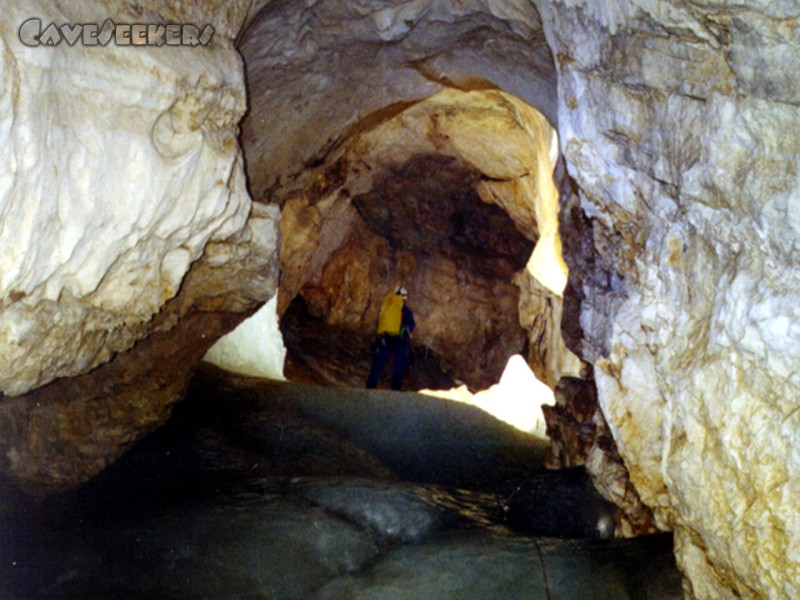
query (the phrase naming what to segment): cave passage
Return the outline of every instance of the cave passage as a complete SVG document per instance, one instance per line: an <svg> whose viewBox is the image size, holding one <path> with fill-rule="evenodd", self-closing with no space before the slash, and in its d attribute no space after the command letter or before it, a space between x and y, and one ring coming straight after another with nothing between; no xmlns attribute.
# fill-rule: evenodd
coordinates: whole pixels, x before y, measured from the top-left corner
<svg viewBox="0 0 800 600"><path fill-rule="evenodd" d="M538 378L551 386L578 362L564 346L560 333L561 295L566 279L558 232L558 192L553 180L555 133L541 114L514 97L497 91L465 92L447 90L417 104L351 140L305 176L307 182L273 198L281 204L282 253L278 311L288 352L287 377L300 380L361 387L368 369L368 350L384 295L399 285L407 286L418 326L414 339L415 361L409 374L408 389L433 388L463 383L475 391L497 383L511 355L522 354Z"/></svg>
<svg viewBox="0 0 800 600"><path fill-rule="evenodd" d="M518 318L519 289L511 282L515 273L525 268L535 244L516 229L512 220L500 207L482 202L474 188L481 175L452 157L440 155L418 155L386 173L371 190L352 199L359 217L347 242L334 252L318 280L303 287L283 317L281 328L287 350L286 375L288 379L362 388L370 365L375 323L370 312L360 319L348 305L356 295L370 295L379 302L388 289L401 284L412 292L408 302L419 324L405 387L410 390L451 388L461 381L478 390L497 383L511 354L524 354L527 338ZM465 358L452 349L461 346L471 349ZM389 368L385 370L382 386L388 387Z"/></svg>
<svg viewBox="0 0 800 600"><path fill-rule="evenodd" d="M567 278L559 233L559 189L553 178L558 146L555 131L543 115L517 98L497 90L445 90L403 109L374 117L298 174L260 200L281 206L281 275L275 311L280 322L280 339L287 352L282 374L291 381L339 387L363 388L370 365L378 315L385 296L401 284L409 290L408 306L413 310L417 324L404 390L465 390L449 397L471 401L473 394L500 383L512 357L521 356L515 371L531 370L509 402L538 406L552 403L551 391L562 376L579 376L582 362L566 348L561 332L563 293ZM378 387L387 388L392 369L388 366ZM527 416L527 422L538 419L540 434L544 433L542 417ZM249 346L246 335L237 345ZM228 369L226 361L213 361Z"/></svg>
<svg viewBox="0 0 800 600"><path fill-rule="evenodd" d="M199 375L171 421L87 487L38 508L32 520L43 525L31 535L26 523L1 535L0 589L14 586L30 597L49 595L77 597L236 595L321 599L356 596L347 590L367 590L363 597L382 597L374 569L393 571L409 597L443 597L438 573L465 572L475 597L528 596L551 585L544 577L545 556L557 565L553 586L558 596L583 598L598 587L597 568L616 547L618 565L603 583L639 598L652 577L633 582L625 550L649 545L672 592L678 591L667 539L595 545L595 537L613 538L620 515L594 488L584 469L542 472L546 440L526 435L474 408L412 394L335 389L364 386L378 311L385 294L399 285L407 287L418 324L406 390L444 389L463 384L469 392L490 388L514 371L519 395L515 400L537 412L534 381L543 388L579 371L580 361L567 350L561 335L562 300L568 272L561 257L558 186L553 177L558 141L548 119L517 97L487 84L443 90L366 111L333 137L321 135L293 154L275 143L276 153L296 158L310 147L300 170L276 168L271 185L250 179L256 202L241 242L257 240L239 253L272 253L275 246L258 237L275 231L253 225L258 219L275 225L280 208L280 286L265 310L280 321L280 329L252 332L286 346L287 358L279 367L292 383ZM578 543L534 542L541 565L532 560L531 536L578 537ZM209 265L220 266L236 251L221 243ZM414 577L432 563L440 563L415 589ZM247 334L230 348L236 355L250 346ZM246 291L230 302L244 311ZM572 568L578 547L583 566ZM263 139L281 134L265 127ZM214 298L203 309L220 309Z"/></svg>

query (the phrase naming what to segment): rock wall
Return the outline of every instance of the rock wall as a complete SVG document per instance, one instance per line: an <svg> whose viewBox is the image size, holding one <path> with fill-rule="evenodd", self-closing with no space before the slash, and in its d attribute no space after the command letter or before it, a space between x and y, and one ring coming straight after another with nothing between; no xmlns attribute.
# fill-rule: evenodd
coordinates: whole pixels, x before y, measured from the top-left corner
<svg viewBox="0 0 800 600"><path fill-rule="evenodd" d="M168 366L182 363L190 340L204 353L202 320L215 335L239 320L209 313L252 310L271 295L275 281L275 213L251 213L236 136L245 107L243 64L232 43L244 22L251 26L237 38L247 63L253 103L243 126L251 188L260 201L281 193L283 207L294 205L298 237L286 243L297 252L306 237L327 244L307 256L316 271L344 241L358 214L350 202L337 202L347 164L335 162L357 138L369 153L369 133L435 92L451 86L466 91L503 89L536 106L557 126L575 197L591 222L592 243L569 246L582 290L583 356L594 363L600 405L639 495L661 527L675 529L677 555L696 598L752 597L791 598L800 595L798 395L798 220L792 203L798 197L800 10L793 1L684 2L656 0L498 2L430 0L396 5L327 1L159 3L75 3L6 3L0 43L0 390L11 396L99 366L92 392L82 378L62 379L27 396L0 402L0 469L34 488L53 491L90 476L165 416L185 374ZM70 46L28 48L19 42L16 28L34 13L53 22L205 21L213 13L216 34L209 47L144 49ZM525 177L525 160L501 174L484 165L492 191L478 187L483 200L516 198L514 181ZM445 110L435 124L422 114L410 119L403 140L432 133L437 151L454 142L445 137L449 116ZM298 293L308 265L299 260L282 273ZM351 197L367 192L373 180L369 173L349 190ZM483 147L474 128L471 144L458 149L462 158ZM157 373L151 391L136 392L145 372ZM111 373L124 387L103 387L103 373ZM315 237L322 226L342 235ZM176 338L156 350L161 333Z"/></svg>
<svg viewBox="0 0 800 600"><path fill-rule="evenodd" d="M7 396L0 401L0 474L31 492L46 493L69 487L95 474L146 432L163 423L185 386L192 368L213 341L274 292L277 282L277 209L264 207L251 211L238 141L238 123L246 108L242 61L232 42L246 16L249 2L222 3L208 2L166 7L161 3L52 3L6 2L0 42L0 161L0 388ZM18 37L18 26L34 15L47 24L118 23L206 23L213 14L215 35L206 47L87 45L25 46Z"/></svg>
<svg viewBox="0 0 800 600"><path fill-rule="evenodd" d="M22 396L4 398L0 403L0 479L8 479L17 487L33 494L48 494L73 487L98 473L144 435L166 422L174 403L183 396L193 371L214 341L231 330L250 312L276 292L278 277L277 242L277 208L256 205L243 230L227 240L208 244L202 258L194 263L184 280L179 294L165 305L152 322L153 333L110 361L83 375L60 379Z"/></svg>
<svg viewBox="0 0 800 600"><path fill-rule="evenodd" d="M567 278L558 235L558 198L553 180L553 132L544 117L531 107L504 92L447 90L439 93L344 141L317 168L309 169L296 182L276 190L277 199L282 199L282 275L278 310L280 315L298 294L331 325L349 327L361 336L373 333L384 294L403 281L411 292L410 305L416 312L419 327L414 339L435 352L448 373L477 390L497 383L510 356L523 351L527 339L529 362L539 378L553 387L563 373L578 373L580 362L566 349L560 335L561 293Z"/></svg>
<svg viewBox="0 0 800 600"><path fill-rule="evenodd" d="M223 240L243 228L250 206L237 138L238 124L246 108L242 62L231 41L245 17L247 3L204 3L189 7L164 8L157 2L132 5L89 2L63 4L6 2L0 42L0 162L3 166L0 193L0 390L14 396L61 377L84 372L126 349L152 331L151 318L178 292L184 275L209 241ZM19 40L18 27L33 15L41 18L43 29L50 23L104 23L108 17L118 23L153 22L199 23L215 14L216 32L209 46L179 47L86 46L82 44L28 47Z"/></svg>
<svg viewBox="0 0 800 600"><path fill-rule="evenodd" d="M569 377L564 377L558 383L554 392L554 401L540 408L546 422L546 432L550 442L546 463L547 468L554 469L584 466L591 475L593 483L603 496L620 508L617 518L616 534L621 537L631 537L655 533L657 529L652 512L641 500L612 436L597 399L597 389L594 381Z"/></svg>
<svg viewBox="0 0 800 600"><path fill-rule="evenodd" d="M585 264L582 326L585 333L585 356L595 363L600 404L636 487L662 527L675 529L677 556L697 598L794 598L800 594L800 524L797 519L800 488L798 377L794 366L799 359L797 239L800 227L794 208L800 189L797 173L800 86L795 75L800 64L799 9L795 2L745 3L621 1L602 3L572 1L538 2L559 72L559 132L569 171L577 184L582 208L592 218L597 261Z"/></svg>

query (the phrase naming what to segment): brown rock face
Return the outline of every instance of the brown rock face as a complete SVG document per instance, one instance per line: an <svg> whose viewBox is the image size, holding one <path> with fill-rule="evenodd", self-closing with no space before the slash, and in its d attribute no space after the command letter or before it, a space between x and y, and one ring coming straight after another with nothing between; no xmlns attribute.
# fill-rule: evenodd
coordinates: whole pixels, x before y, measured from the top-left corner
<svg viewBox="0 0 800 600"><path fill-rule="evenodd" d="M59 380L23 396L5 399L0 407L0 454L4 459L2 467L16 486L33 494L47 494L67 489L91 478L117 458L144 434L165 423L175 401L183 395L193 370L215 338L229 331L241 318L236 314L195 312L190 316L184 317L175 329L153 335L105 365L85 375Z"/></svg>
<svg viewBox="0 0 800 600"><path fill-rule="evenodd" d="M546 460L546 466L553 469L584 465L591 474L594 484L605 498L617 505L621 510L619 515L618 534L624 536L652 533L657 530L651 510L643 504L631 481L627 470L618 452L607 423L598 404L597 391L594 381L565 377L560 380L555 390L556 406L542 406L547 426L547 434L551 441Z"/></svg>
<svg viewBox="0 0 800 600"><path fill-rule="evenodd" d="M436 155L414 157L382 179L373 190L354 199L355 206L371 231L387 239L392 248L406 249L422 256L438 256L454 262L457 268L486 277L509 279L526 264L533 249L533 242L525 238L516 228L509 215L497 206L484 203L473 188L480 178L480 174L466 167L452 157Z"/></svg>
<svg viewBox="0 0 800 600"><path fill-rule="evenodd" d="M289 353L301 354L320 371L341 356L352 357L349 347L371 342L384 295L401 282L410 290L408 305L414 312L418 327L414 337L414 346L423 347L439 359L445 372L475 388L485 388L498 381L509 355L523 352L526 336L518 318L519 289L511 282L514 274L525 266L534 244L518 232L509 216L501 208L484 203L473 189L480 176L451 156L425 155L415 157L384 175L370 191L352 199L358 215L350 237L330 258L319 277L305 285L299 292L310 313L321 318L327 327L336 328L335 342L296 349L294 323L285 323L283 328ZM351 368L353 375L344 380L351 385L362 385L369 367L369 357ZM418 376L414 380L423 387L436 387L442 376L425 380ZM412 371L421 365L416 361Z"/></svg>
<svg viewBox="0 0 800 600"><path fill-rule="evenodd" d="M278 314L282 314L296 297L301 297L310 313L328 325L349 330L352 337L371 338L384 295L402 282L411 292L409 303L419 323L414 342L435 357L449 377L480 389L497 382L510 355L525 354L538 377L553 386L563 372L574 372L578 361L566 349L560 336L561 300L559 287L566 278L558 238L557 196L552 173L552 130L542 115L512 96L494 91L468 92L447 91L407 108L384 115L385 120L343 141L324 161L274 193L282 208L282 272ZM284 328L290 358L302 356L319 371L335 358L327 349L312 357L313 349L293 347L291 330ZM369 362L345 379L351 385L363 383ZM437 387L433 382L424 381L422 387ZM344 344L358 343L340 335ZM322 380L338 378L317 373Z"/></svg>

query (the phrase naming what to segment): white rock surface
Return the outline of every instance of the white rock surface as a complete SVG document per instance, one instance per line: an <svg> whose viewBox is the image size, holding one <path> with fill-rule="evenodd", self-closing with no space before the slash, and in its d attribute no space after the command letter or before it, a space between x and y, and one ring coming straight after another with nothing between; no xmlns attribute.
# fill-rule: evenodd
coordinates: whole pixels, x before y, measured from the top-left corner
<svg viewBox="0 0 800 600"><path fill-rule="evenodd" d="M286 349L283 344L276 311L277 303L277 294L252 316L245 320L233 331L216 342L205 356L204 360L224 369L245 375L280 380L284 380L283 369L286 353Z"/></svg>
<svg viewBox="0 0 800 600"><path fill-rule="evenodd" d="M216 15L217 32L207 47L135 47L67 45L28 47L16 35L20 24L33 15L55 23L137 22L143 16L120 4L113 7L93 2L63 4L15 2L5 3L0 46L0 287L0 390L13 396L59 377L79 373L105 361L146 334L151 317L176 293L191 262L198 258L209 241L225 239L243 227L250 207L237 139L237 124L246 109L242 60L229 40L245 16L241 2ZM147 11L148 20L186 22L203 17L200 4L184 10L177 7Z"/></svg>
<svg viewBox="0 0 800 600"><path fill-rule="evenodd" d="M800 359L798 252L798 226L794 211L800 192L796 163L800 148L800 80L788 74L800 62L799 5L785 2L694 3L635 1L595 2L567 0L539 4L559 68L559 132L569 169L581 189L582 207L594 219L595 245L602 258L585 282L587 299L582 316L589 358L595 362L600 402L635 485L663 527L675 528L677 556L697 598L794 598L800 596L800 469L797 365Z"/></svg>
<svg viewBox="0 0 800 600"><path fill-rule="evenodd" d="M485 390L473 394L464 386L449 390L421 390L420 393L467 403L477 407L520 430L533 435L543 440L547 440L546 425L542 409L542 405L551 405L555 403L553 390L537 379L524 358L518 354L510 357L499 382Z"/></svg>

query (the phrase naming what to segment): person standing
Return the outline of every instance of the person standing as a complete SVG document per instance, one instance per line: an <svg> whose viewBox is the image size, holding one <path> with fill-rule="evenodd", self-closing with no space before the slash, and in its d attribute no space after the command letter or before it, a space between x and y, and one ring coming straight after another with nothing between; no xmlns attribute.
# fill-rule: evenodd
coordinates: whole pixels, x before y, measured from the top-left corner
<svg viewBox="0 0 800 600"><path fill-rule="evenodd" d="M409 359L411 346L411 334L415 328L413 313L405 304L408 294L406 288L399 285L394 291L389 293L384 300L379 316L377 333L379 337L374 346L375 353L366 385L368 389L376 388L382 372L390 356L394 355L391 386L393 390L400 390Z"/></svg>

